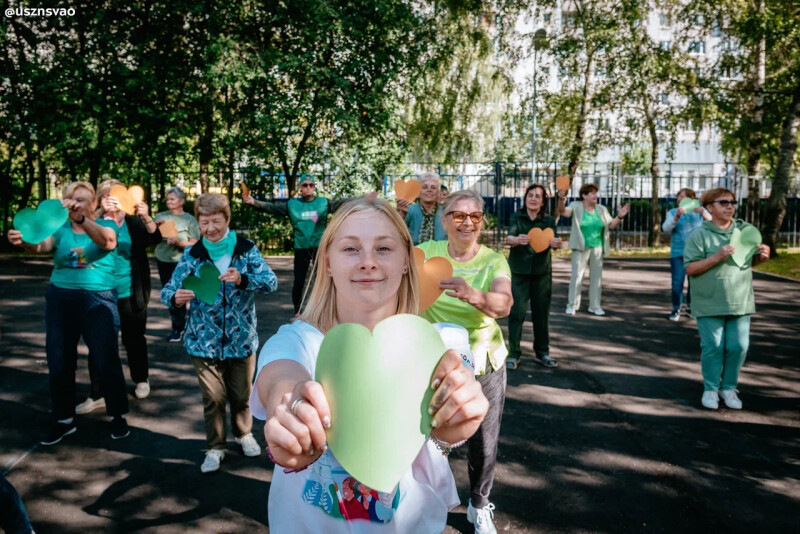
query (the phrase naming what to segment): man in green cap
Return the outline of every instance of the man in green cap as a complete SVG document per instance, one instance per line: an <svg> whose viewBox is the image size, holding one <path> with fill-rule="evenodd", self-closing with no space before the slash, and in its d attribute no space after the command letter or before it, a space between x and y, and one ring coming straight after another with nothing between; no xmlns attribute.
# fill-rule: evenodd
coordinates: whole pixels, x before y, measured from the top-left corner
<svg viewBox="0 0 800 534"><path fill-rule="evenodd" d="M294 245L294 282L292 290L292 298L295 314L299 313L303 295L303 289L309 268L315 258L319 243L327 223L328 215L336 211L348 198L333 200L316 195L316 183L314 177L304 173L301 177L299 188L300 195L285 202L276 203L257 200L249 195L243 195L243 202L251 205L257 210L280 216L289 217L293 229Z"/></svg>

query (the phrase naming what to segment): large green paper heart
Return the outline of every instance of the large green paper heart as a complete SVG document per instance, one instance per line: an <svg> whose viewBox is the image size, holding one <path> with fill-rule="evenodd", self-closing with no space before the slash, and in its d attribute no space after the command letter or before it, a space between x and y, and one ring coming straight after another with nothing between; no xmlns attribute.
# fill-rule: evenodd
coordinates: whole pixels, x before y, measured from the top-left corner
<svg viewBox="0 0 800 534"><path fill-rule="evenodd" d="M35 244L40 243L55 233L67 221L68 215L68 209L62 206L61 201L56 199L49 199L41 202L37 208L25 208L15 214L13 221L13 227L22 233L22 238L26 243Z"/></svg>
<svg viewBox="0 0 800 534"><path fill-rule="evenodd" d="M356 324L341 324L330 330L323 340L317 361L315 379L322 384L331 409L331 427L327 434L329 447L342 466L360 482L378 491L387 493L393 491L420 451L431 429L431 418L427 412L433 393L430 387L433 373L445 350L441 337L432 325L418 316L403 314L390 317L379 323L372 333L364 326Z"/></svg>
<svg viewBox="0 0 800 534"><path fill-rule="evenodd" d="M731 234L730 243L734 248L734 252L732 256L733 261L740 267L745 267L755 254L756 246L762 243L762 237L759 230L753 226L747 226L742 229L735 228Z"/></svg>
<svg viewBox="0 0 800 534"><path fill-rule="evenodd" d="M679 208L683 208L685 213L690 213L692 212L701 205L699 200L687 197L682 200L679 205Z"/></svg>
<svg viewBox="0 0 800 534"><path fill-rule="evenodd" d="M220 272L213 264L203 264L198 271L198 276L190 276L183 280L183 288L194 292L195 297L211 305L215 302L219 294L219 290L222 283L219 279Z"/></svg>

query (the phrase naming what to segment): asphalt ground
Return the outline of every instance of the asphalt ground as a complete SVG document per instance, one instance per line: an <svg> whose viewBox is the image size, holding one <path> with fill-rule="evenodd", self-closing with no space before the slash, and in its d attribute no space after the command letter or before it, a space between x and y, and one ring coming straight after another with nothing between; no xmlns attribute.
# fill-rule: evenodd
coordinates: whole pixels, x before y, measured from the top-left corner
<svg viewBox="0 0 800 534"><path fill-rule="evenodd" d="M698 337L695 322L686 316L676 323L669 322L669 272L667 260L608 259L605 264L603 302L607 317L590 316L583 308L575 317L564 316L569 276L569 260L554 260L554 298L551 310L551 353L560 367L546 370L527 357L509 376L494 490L495 522L500 532L537 533L564 532L800 532L800 283L757 274L755 282L757 310L751 325L751 348L739 382L744 411L702 409ZM229 453L217 474L200 474L205 445L201 395L191 363L180 344L166 343L170 319L157 297L160 285L154 268L149 332L152 395L143 401L131 397L130 438L111 440L106 415L99 412L77 418L78 432L53 447L36 445L48 427L50 406L44 348L44 293L52 266L47 258L1 257L0 272L0 469L21 493L37 532L268 532L267 496L273 467L266 458L246 458L229 437ZM268 258L279 279L279 292L257 299L261 344L291 317L291 258ZM446 532L473 532L465 517L468 486L465 453L459 449L450 457L463 505L451 512ZM79 395L89 392L84 346L78 372ZM527 322L522 347L530 355L532 329ZM263 444L263 425L256 420L254 434Z"/></svg>

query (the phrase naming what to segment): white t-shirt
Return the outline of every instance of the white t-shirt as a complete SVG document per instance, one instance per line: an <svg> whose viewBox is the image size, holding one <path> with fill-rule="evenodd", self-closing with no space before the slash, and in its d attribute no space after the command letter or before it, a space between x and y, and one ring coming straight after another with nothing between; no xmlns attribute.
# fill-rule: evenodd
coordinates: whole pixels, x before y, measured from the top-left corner
<svg viewBox="0 0 800 534"><path fill-rule="evenodd" d="M394 492L388 494L380 493L361 484L348 474L329 450L307 469L289 473L279 466L275 466L269 494L269 528L273 533L340 533L344 534L389 533L440 533L445 529L448 511L459 504L455 482L447 460L431 441L427 441L409 469L404 475ZM266 364L283 359L299 362L313 378L319 350L324 336L317 328L301 321L282 326L264 345L259 356L256 378ZM441 334L446 347L458 349L466 366L472 365L467 331L461 327L448 325L434 325ZM251 392L250 405L253 416L263 420L267 414L255 388ZM463 330L462 336L455 329Z"/></svg>

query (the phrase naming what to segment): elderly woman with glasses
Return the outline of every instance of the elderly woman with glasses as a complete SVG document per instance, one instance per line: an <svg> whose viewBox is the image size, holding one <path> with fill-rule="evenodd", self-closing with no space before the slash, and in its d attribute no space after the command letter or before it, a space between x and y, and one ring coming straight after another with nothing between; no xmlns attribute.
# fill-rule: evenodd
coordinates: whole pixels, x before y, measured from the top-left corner
<svg viewBox="0 0 800 534"><path fill-rule="evenodd" d="M452 193L443 206L442 224L447 234L447 241L429 241L419 245L427 258L444 257L453 265L453 277L441 282L440 288L446 290L421 316L434 323L454 323L467 329L475 363L475 373L489 402L489 410L478 430L468 441L468 468L470 483L470 499L467 515L468 520L476 526L476 532L494 532L493 519L494 505L488 501L493 482L501 418L505 399L506 377L505 359L508 354L497 319L508 316L513 302L510 269L504 256L480 244L479 239L484 222L483 199L475 193L469 190Z"/></svg>

